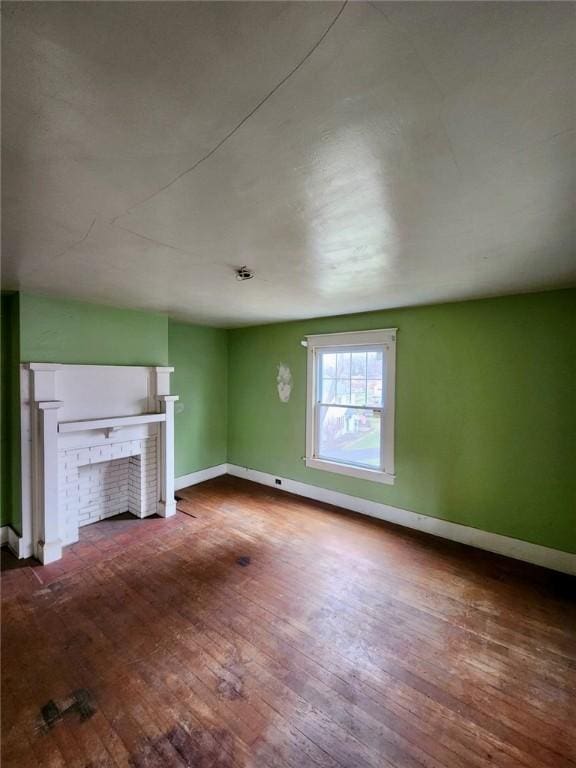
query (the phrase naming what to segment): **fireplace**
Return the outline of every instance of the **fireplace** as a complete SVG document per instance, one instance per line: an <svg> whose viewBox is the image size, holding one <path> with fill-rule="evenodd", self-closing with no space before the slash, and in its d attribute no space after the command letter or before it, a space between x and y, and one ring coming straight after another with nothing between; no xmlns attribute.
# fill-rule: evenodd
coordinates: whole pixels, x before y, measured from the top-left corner
<svg viewBox="0 0 576 768"><path fill-rule="evenodd" d="M169 394L172 368L162 367L65 365L30 363L21 368L22 461L22 535L18 552L21 557L34 555L45 564L61 558L62 547L78 540L80 527L122 512L129 512L138 517L160 514L165 517L174 514L173 412L176 396Z"/></svg>

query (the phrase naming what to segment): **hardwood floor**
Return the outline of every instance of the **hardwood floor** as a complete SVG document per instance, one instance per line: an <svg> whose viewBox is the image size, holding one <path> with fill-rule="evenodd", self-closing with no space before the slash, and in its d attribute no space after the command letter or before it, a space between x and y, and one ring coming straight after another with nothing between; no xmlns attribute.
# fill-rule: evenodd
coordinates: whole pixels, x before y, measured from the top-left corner
<svg viewBox="0 0 576 768"><path fill-rule="evenodd" d="M63 561L46 567L4 556L2 600L3 638L2 768L45 766L153 768L157 766L310 768L487 768L576 766L576 591L573 579L388 525L232 478L221 478L180 492L179 514L171 520L120 518L83 528L80 542L67 549Z"/></svg>

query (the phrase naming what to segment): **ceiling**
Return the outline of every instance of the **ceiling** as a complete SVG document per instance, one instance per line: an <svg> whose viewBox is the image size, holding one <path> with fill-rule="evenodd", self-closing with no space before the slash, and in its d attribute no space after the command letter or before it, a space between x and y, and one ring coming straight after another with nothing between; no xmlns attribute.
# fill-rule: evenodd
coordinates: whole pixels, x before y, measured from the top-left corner
<svg viewBox="0 0 576 768"><path fill-rule="evenodd" d="M166 312L177 318L227 327L550 288L576 284L576 240L573 192L575 174L575 17L572 3L339 3L223 2L2 3L3 77L3 287ZM245 264L257 271L254 280L239 283L233 269Z"/></svg>

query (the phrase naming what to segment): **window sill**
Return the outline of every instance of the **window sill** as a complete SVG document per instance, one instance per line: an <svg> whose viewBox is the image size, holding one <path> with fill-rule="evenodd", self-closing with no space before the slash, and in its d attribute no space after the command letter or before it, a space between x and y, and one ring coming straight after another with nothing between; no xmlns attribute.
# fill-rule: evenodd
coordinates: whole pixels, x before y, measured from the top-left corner
<svg viewBox="0 0 576 768"><path fill-rule="evenodd" d="M306 467L354 477L384 484L393 485L395 481L395 475L377 470L373 470L356 466L344 464L323 459L315 458L305 458Z"/></svg>

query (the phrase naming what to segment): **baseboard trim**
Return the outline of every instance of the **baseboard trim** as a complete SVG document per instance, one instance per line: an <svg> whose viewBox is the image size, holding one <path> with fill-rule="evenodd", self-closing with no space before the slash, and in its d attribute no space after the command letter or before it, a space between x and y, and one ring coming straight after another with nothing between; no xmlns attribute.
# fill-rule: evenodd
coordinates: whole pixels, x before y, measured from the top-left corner
<svg viewBox="0 0 576 768"><path fill-rule="evenodd" d="M576 575L576 555L502 535L492 533L365 499L303 483L286 478L231 464L227 464L228 474L319 501L327 503L369 516L434 535L460 543L572 575ZM276 479L281 479L281 487L276 484Z"/></svg>
<svg viewBox="0 0 576 768"><path fill-rule="evenodd" d="M181 476L175 478L174 490L179 490L183 488L203 482L227 473L227 464L223 464L217 465Z"/></svg>
<svg viewBox="0 0 576 768"><path fill-rule="evenodd" d="M488 551L572 575L576 575L576 555L502 535L488 532L373 501L303 483L279 476L231 464L221 464L175 478L175 490L200 483L225 474L247 479L251 481L318 501L341 507L355 512ZM28 557L33 553L24 551L22 539L9 525L0 527L0 546L7 545L17 558ZM276 485L276 478L281 480L282 486Z"/></svg>
<svg viewBox="0 0 576 768"><path fill-rule="evenodd" d="M5 546L6 544L14 556L20 559L26 555L21 552L21 538L13 529L10 525L5 525L0 528L0 546Z"/></svg>

